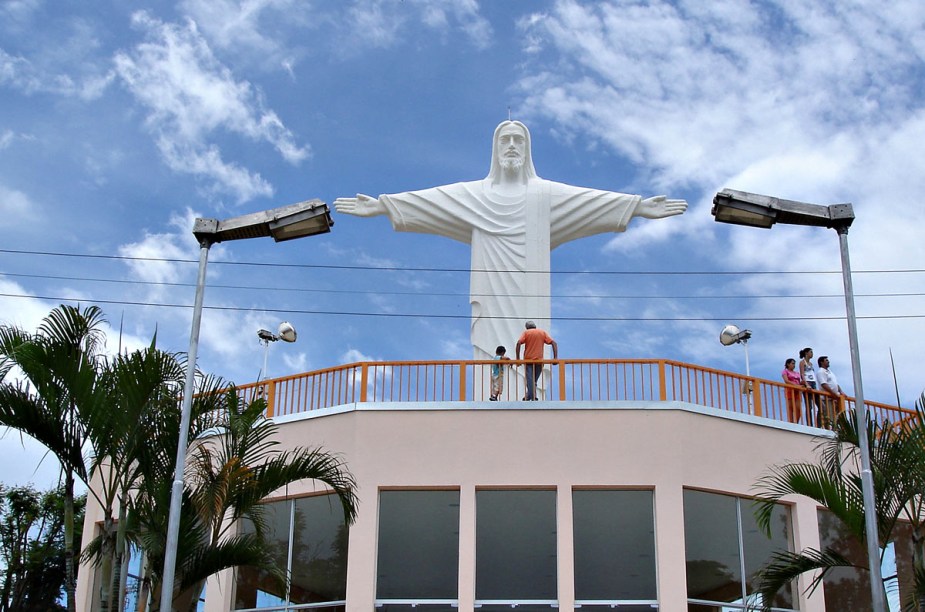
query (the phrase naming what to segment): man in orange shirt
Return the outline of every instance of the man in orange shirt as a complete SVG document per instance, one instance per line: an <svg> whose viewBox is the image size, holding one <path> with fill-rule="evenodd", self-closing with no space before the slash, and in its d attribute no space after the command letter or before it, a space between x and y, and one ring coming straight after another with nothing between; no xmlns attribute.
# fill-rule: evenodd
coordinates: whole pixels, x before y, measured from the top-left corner
<svg viewBox="0 0 925 612"><path fill-rule="evenodd" d="M547 344L552 345L553 359L558 359L558 349L556 341L544 330L537 328L533 321L526 321L525 330L517 342L515 349L516 360L521 360L521 347L525 346L523 358L529 360L543 361L544 357L544 349ZM526 393L525 400L536 400L536 387L537 381L543 369L543 363L527 363L526 368Z"/></svg>

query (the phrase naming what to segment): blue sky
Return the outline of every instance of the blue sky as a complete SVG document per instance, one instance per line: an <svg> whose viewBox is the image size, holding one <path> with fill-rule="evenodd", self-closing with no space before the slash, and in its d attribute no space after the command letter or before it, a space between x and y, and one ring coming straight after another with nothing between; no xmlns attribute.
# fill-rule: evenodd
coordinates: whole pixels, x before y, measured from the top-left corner
<svg viewBox="0 0 925 612"><path fill-rule="evenodd" d="M546 179L615 191L685 198L691 205L686 215L656 222L635 219L625 234L591 237L553 251L553 332L564 358L669 358L738 372L745 368L742 347L722 347L717 336L727 322L751 329L751 373L777 381L784 360L806 345L829 356L843 386L852 389L837 236L830 230L779 226L770 231L716 225L709 213L712 196L724 187L825 204L851 201L858 217L849 234L866 396L871 400L895 401L890 352L895 360L900 396L908 407L925 386L921 367L925 304L924 175L920 149L925 137L925 3L897 0L887 12L876 1L756 2L397 1L199 0L155 2L4 0L0 8L0 322L31 328L60 300L99 303L128 348L146 345L156 330L162 349L187 350L198 253L190 228L197 216L224 218L309 199L406 191L486 176L493 128L509 114L531 128L536 171ZM270 346L268 372L278 376L360 360L469 359L468 247L439 237L393 232L386 218L360 219L337 214L332 234L286 243L250 239L212 248L200 353L200 367L240 383L256 380L264 358L255 330L289 320L301 332L297 344ZM33 470L42 453L9 432L0 442L0 482L53 482L53 465Z"/></svg>

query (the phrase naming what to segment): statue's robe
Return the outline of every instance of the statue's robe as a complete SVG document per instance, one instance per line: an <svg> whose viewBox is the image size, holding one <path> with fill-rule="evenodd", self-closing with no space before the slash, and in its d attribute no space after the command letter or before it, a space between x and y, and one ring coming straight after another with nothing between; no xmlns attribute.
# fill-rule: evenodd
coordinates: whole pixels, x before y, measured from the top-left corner
<svg viewBox="0 0 925 612"><path fill-rule="evenodd" d="M638 196L578 187L532 177L523 196L503 197L492 190L490 179L459 183L417 191L380 196L395 230L441 235L471 245L470 303L472 308L471 335L475 359L491 359L498 345L506 346L510 357L526 320L533 320L540 327L548 330L551 317L550 250L566 242L599 233L624 231L642 199Z"/></svg>

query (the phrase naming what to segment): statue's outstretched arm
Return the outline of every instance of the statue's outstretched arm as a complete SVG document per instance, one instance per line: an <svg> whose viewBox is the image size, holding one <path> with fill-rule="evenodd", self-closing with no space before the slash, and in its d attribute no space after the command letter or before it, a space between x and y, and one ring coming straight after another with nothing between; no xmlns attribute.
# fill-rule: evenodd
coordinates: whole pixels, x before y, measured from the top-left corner
<svg viewBox="0 0 925 612"><path fill-rule="evenodd" d="M667 199L664 195L647 198L642 200L636 208L635 215L650 219L658 219L681 214L685 212L688 205L685 200L677 199Z"/></svg>
<svg viewBox="0 0 925 612"><path fill-rule="evenodd" d="M356 197L348 198L338 198L334 201L334 205L337 212L364 217L386 214L387 210L380 200L364 194L357 194Z"/></svg>

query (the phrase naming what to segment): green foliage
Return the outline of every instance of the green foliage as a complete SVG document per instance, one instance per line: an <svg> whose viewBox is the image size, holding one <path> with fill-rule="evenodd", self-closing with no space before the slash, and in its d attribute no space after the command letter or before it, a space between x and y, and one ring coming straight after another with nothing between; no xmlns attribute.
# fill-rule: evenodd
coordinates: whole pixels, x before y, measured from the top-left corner
<svg viewBox="0 0 925 612"><path fill-rule="evenodd" d="M8 488L0 486L0 558L3 568L0 578L0 612L14 611L37 612L65 610L59 602L65 593L64 492L61 488L40 493L29 486ZM80 496L75 501L76 538L80 535L86 496Z"/></svg>
<svg viewBox="0 0 925 612"><path fill-rule="evenodd" d="M208 576L228 568L250 565L281 580L285 578L264 538L265 528L262 500L273 491L300 480L313 479L326 484L339 496L347 523L354 521L357 509L354 479L340 458L319 448L298 448L281 452L276 435L278 426L265 417L266 403L261 398L245 404L233 387L224 392L200 393L193 405L191 442L181 516L174 603L176 610L192 609ZM169 479L164 478L172 469L154 461L140 469L147 471L140 482L129 518L149 559L154 600L158 601L170 494ZM236 535L236 520L247 519L255 526L255 534Z"/></svg>
<svg viewBox="0 0 925 612"><path fill-rule="evenodd" d="M84 555L100 571L100 605L103 610L122 609L116 595L126 550L133 545L144 553L143 585L152 587L151 600L158 603L174 468L180 434L180 397L185 382L187 365L183 357L158 350L153 343L147 349L109 358L103 355L103 313L94 306L83 308L62 305L50 312L34 335L13 326L0 326L0 425L26 433L41 443L61 462L64 479L64 563L68 610L74 611L74 542L78 540L73 494L75 479L86 484L103 514L102 529ZM303 479L315 479L330 486L340 498L349 523L356 515L355 481L341 460L319 448L279 451L275 425L263 416L267 406L261 399L246 405L224 380L196 372L189 436L189 460L184 485L175 585L170 585L175 608L185 610L193 606L207 577L226 568L249 564L283 578L264 543L260 501L273 490ZM257 527L256 535L236 536L234 520L248 517Z"/></svg>
<svg viewBox="0 0 925 612"><path fill-rule="evenodd" d="M909 595L903 603L904 611L925 612L925 393L916 404L916 416L901 423L868 422L865 433L870 449L878 535L881 553L894 538L900 521L910 524L913 541L913 584L908 585ZM805 495L830 511L862 548L866 550L866 530L860 474L860 440L854 413L844 413L834 423L834 436L823 438L817 446L818 461L814 463L794 463L772 466L756 484L757 495L755 514L759 525L767 531L774 504L786 495ZM770 602L779 590L806 572L817 572L809 583L808 592L815 590L827 572L836 567L852 566L847 560L832 549L818 550L808 548L798 553L777 554L759 575L759 587L763 601Z"/></svg>
<svg viewBox="0 0 925 612"><path fill-rule="evenodd" d="M84 308L61 305L50 312L34 334L9 326L0 327L0 413L0 424L27 434L45 446L61 463L64 486L64 537L67 608L69 612L74 612L76 590L74 492L75 478L87 482L88 470L83 455L84 446L87 441L85 415L91 410L96 398L100 356L99 351L105 338L102 329L104 321L101 310L94 306ZM9 374L16 367L22 376L9 381Z"/></svg>

